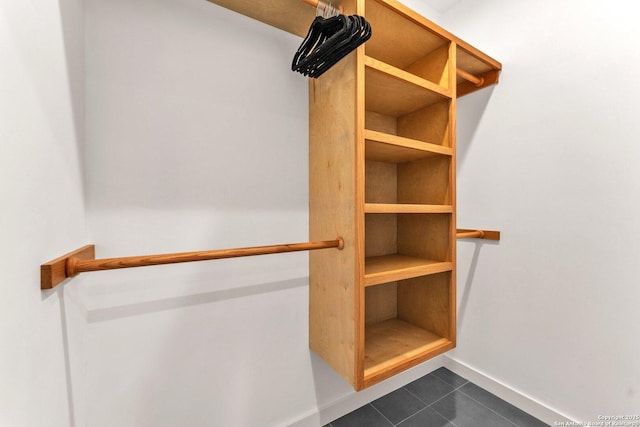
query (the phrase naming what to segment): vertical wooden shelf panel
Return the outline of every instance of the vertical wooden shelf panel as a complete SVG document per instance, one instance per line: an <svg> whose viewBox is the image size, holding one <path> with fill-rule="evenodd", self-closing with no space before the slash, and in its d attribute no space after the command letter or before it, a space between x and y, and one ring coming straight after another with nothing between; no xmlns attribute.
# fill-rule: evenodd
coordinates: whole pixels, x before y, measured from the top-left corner
<svg viewBox="0 0 640 427"><path fill-rule="evenodd" d="M357 56L350 55L327 72L319 79L309 81L309 107L311 116L309 138L309 174L310 196L309 214L310 236L342 235L345 243L341 253L310 253L309 322L310 347L355 387L361 379L358 373L359 345L359 314L361 307L359 272L361 231L357 216L358 183L356 177L358 128L356 119L357 111L356 101L358 80Z"/></svg>

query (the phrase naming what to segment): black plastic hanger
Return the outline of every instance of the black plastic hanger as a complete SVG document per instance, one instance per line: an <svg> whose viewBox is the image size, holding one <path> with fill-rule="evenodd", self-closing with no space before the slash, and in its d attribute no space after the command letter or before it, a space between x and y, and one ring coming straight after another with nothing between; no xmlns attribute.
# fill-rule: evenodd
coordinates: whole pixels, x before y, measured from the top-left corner
<svg viewBox="0 0 640 427"><path fill-rule="evenodd" d="M313 78L317 78L348 54L370 38L372 33L371 27L364 17L356 15L346 16L342 14L330 18L316 17L312 23L307 35L294 55L292 66L292 70Z"/></svg>
<svg viewBox="0 0 640 427"><path fill-rule="evenodd" d="M336 63L363 43L371 37L371 27L364 18L357 15L352 15L347 17L350 21L350 36L339 43L333 49L327 49L325 54L320 55L314 63L314 67L309 70L309 77L317 77L329 69Z"/></svg>

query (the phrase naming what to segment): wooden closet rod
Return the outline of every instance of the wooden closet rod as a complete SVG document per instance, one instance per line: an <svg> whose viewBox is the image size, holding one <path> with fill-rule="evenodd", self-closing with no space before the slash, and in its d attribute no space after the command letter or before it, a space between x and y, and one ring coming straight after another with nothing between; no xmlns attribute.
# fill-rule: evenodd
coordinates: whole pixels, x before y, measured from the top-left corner
<svg viewBox="0 0 640 427"><path fill-rule="evenodd" d="M460 69L456 69L456 72L458 76L474 84L479 87L483 85L485 81L483 77L478 77L472 74Z"/></svg>
<svg viewBox="0 0 640 427"><path fill-rule="evenodd" d="M500 240L500 231L479 230L467 229L457 229L457 233L456 235L457 239L474 238L484 239L489 240Z"/></svg>
<svg viewBox="0 0 640 427"><path fill-rule="evenodd" d="M62 256L41 266L41 289L48 289L52 288L67 278L75 276L80 273L85 272L146 266L199 261L280 253L331 248L343 249L345 241L339 236L336 240L286 244L228 249L164 254L100 259L95 259L95 250L94 245L89 245Z"/></svg>

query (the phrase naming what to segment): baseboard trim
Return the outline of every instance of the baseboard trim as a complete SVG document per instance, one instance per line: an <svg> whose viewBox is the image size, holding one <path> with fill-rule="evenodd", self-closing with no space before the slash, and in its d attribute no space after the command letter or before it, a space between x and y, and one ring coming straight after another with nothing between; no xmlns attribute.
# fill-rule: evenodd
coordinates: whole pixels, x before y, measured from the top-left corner
<svg viewBox="0 0 640 427"><path fill-rule="evenodd" d="M472 382L531 415L552 426L556 423L561 422L576 422L560 412L513 388L493 378L474 368L445 354L442 358L444 367Z"/></svg>

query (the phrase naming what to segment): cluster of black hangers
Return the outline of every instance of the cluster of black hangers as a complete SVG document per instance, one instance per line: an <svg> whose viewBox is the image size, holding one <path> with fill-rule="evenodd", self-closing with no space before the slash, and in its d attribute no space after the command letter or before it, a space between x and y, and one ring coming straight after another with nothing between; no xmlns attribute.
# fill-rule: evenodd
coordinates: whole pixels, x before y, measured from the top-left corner
<svg viewBox="0 0 640 427"><path fill-rule="evenodd" d="M371 27L364 17L353 15L347 16L343 14L327 18L318 15L312 23L307 35L294 55L292 66L292 70L313 78L317 78L348 54L369 39L372 33Z"/></svg>

